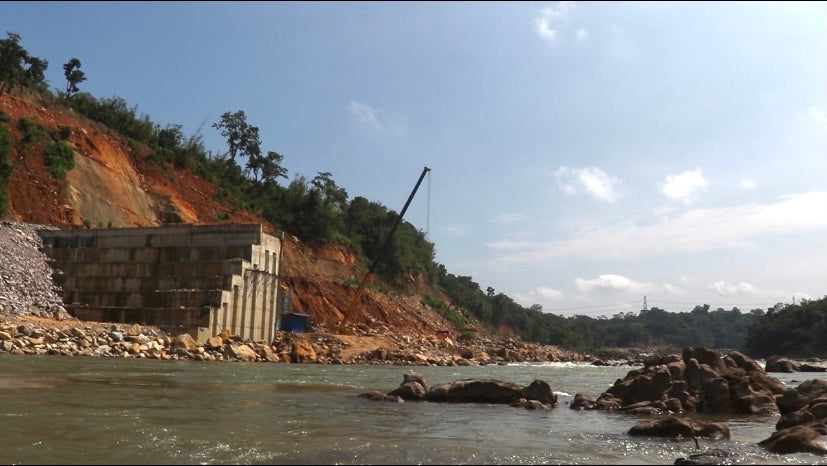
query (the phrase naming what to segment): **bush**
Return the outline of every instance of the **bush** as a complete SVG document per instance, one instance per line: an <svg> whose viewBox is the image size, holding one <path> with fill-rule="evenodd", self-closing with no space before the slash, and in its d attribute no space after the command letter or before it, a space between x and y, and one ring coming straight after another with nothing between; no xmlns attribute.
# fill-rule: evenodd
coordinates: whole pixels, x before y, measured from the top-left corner
<svg viewBox="0 0 827 466"><path fill-rule="evenodd" d="M58 179L65 179L66 174L70 169L74 167L74 152L71 146L62 141L51 144L47 149L45 153L45 161L46 165L49 169L51 176Z"/></svg>
<svg viewBox="0 0 827 466"><path fill-rule="evenodd" d="M11 149L11 136L5 126L0 125L0 217L6 216L8 205L8 183L13 167L10 161Z"/></svg>
<svg viewBox="0 0 827 466"><path fill-rule="evenodd" d="M22 138L20 142L23 144L28 144L43 141L49 138L41 126L33 122L27 118L21 118L18 122L18 128L22 133Z"/></svg>

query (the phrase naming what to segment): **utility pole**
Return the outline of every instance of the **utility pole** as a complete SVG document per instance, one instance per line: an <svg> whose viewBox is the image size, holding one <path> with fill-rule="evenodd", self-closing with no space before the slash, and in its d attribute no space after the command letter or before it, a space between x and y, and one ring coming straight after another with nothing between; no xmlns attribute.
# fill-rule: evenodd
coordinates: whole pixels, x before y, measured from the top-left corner
<svg viewBox="0 0 827 466"><path fill-rule="evenodd" d="M644 295L643 306L643 310L648 310L647 299L646 295L645 297Z"/></svg>

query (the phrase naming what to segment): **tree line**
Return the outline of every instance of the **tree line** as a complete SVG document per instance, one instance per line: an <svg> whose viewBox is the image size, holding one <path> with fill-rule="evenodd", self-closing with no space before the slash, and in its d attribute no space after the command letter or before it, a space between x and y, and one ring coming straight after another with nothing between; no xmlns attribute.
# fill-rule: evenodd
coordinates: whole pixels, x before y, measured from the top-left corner
<svg viewBox="0 0 827 466"><path fill-rule="evenodd" d="M827 355L824 336L827 325L827 305L824 300L803 302L796 306L777 305L765 311L757 308L743 314L738 308L710 310L708 305L699 305L688 312L671 312L657 307L596 318L580 315L566 317L545 312L539 304L525 307L488 286L484 292L471 276L455 276L435 261L435 248L422 231L405 221L401 222L382 258L378 255L399 214L359 195L351 199L345 189L337 185L331 172L319 171L311 179L297 173L289 183L283 155L264 146L257 126L248 121L244 110L227 111L211 126L227 141L226 151L216 153L206 150L201 133L204 125L192 135L185 135L180 124L159 125L119 97L97 98L79 89L78 84L86 80L79 58L71 58L64 66L65 90L49 91L44 75L49 62L29 54L20 45L20 36L11 32L0 43L0 94L15 85L23 85L59 102L123 135L136 147L148 147L147 160L164 168L173 165L187 169L219 186L218 200L233 208L251 211L282 229L312 243L338 242L354 249L368 268L378 259L374 272L387 283L401 283L400 276L417 275L441 290L447 301L430 294L422 299L460 329L467 329L470 322L479 322L490 330L541 343L582 351L610 348L702 346L748 350L752 355L787 354L792 356ZM10 165L3 160L11 144L9 135L0 130L0 188L10 172ZM0 207L5 199L0 189Z"/></svg>

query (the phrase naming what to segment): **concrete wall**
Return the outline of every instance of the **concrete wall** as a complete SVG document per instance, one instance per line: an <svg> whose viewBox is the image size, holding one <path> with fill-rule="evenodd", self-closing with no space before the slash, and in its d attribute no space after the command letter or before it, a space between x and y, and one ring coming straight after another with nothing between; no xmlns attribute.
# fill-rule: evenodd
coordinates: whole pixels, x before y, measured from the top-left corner
<svg viewBox="0 0 827 466"><path fill-rule="evenodd" d="M278 320L278 274L282 250L280 237L264 234L261 225L180 225L152 228L119 228L76 230L40 230L45 252L56 270L55 280L63 289L63 300L70 313L83 320L135 323L154 325L176 333L186 332L201 341L226 329L245 339L272 341Z"/></svg>

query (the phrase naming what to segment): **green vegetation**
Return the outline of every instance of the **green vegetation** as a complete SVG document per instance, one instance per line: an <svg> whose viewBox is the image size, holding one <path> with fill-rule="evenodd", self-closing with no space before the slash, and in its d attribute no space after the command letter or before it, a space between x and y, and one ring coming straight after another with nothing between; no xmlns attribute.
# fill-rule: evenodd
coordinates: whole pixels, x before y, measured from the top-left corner
<svg viewBox="0 0 827 466"><path fill-rule="evenodd" d="M479 320L485 323L492 329L508 328L528 340L583 351L592 351L599 348L670 347L680 349L687 346L704 346L718 348L740 349L746 346L748 327L763 317L763 311L753 310L745 314L736 308L729 310L719 309L710 312L708 305L696 306L691 312L671 312L658 308L615 314L612 318L577 315L568 317L543 312L540 305L524 308L502 293L496 293L489 287L485 292L468 276L455 276L449 273L440 265L439 285L454 305L468 310Z"/></svg>
<svg viewBox="0 0 827 466"><path fill-rule="evenodd" d="M48 91L45 79L45 72L48 67L47 61L31 55L20 45L21 35L9 32L6 39L0 40L0 95L14 88L15 85L21 85L35 90L42 93Z"/></svg>
<svg viewBox="0 0 827 466"><path fill-rule="evenodd" d="M6 216L8 207L8 182L10 178L13 166L10 160L12 144L11 136L5 125L0 125L0 217Z"/></svg>
<svg viewBox="0 0 827 466"><path fill-rule="evenodd" d="M67 81L66 94L67 99L71 98L73 94L79 92L78 84L81 82L86 80L85 73L80 70L81 64L80 60L76 58L73 58L63 65L64 71L64 75Z"/></svg>
<svg viewBox="0 0 827 466"><path fill-rule="evenodd" d="M22 137L19 143L24 146L30 144L38 142L44 142L50 139L43 127L27 118L21 118L18 122L18 129L22 132Z"/></svg>
<svg viewBox="0 0 827 466"><path fill-rule="evenodd" d="M263 148L258 128L249 122L244 111L225 112L213 126L227 141L227 152L215 154L205 150L200 128L191 136L184 135L181 124L159 125L118 96L99 99L78 90L77 84L85 80L78 58L64 64L67 91L48 96L125 137L136 157L142 156L165 169L172 165L188 169L219 187L217 199L234 211L246 209L259 215L268 222L311 243L338 242L354 249L367 269L378 259L374 272L381 279L371 288L389 291L387 283L397 283L402 275L419 275L443 292L449 303L429 294L422 297L422 304L431 307L458 328L465 339L474 337L471 324L475 320L492 331L504 330L528 340L583 351L605 348L706 346L747 350L755 356L782 354L793 356L826 355L827 305L823 299L788 307L776 306L766 312L756 308L745 314L736 308L710 310L708 305L698 305L688 312L671 312L658 308L615 314L612 318L577 315L568 317L547 313L537 304L526 308L488 286L484 292L471 276L455 276L435 261L435 248L422 231L402 220L382 258L376 259L399 214L376 202L357 196L350 200L347 191L336 185L332 173L320 170L312 179L298 173L285 186L279 183L288 176L283 154ZM20 36L9 32L7 40L0 40L0 93L18 84L47 93L43 74L48 62L29 55L20 45ZM62 141L49 145L45 155L53 177L62 178L73 165L72 149L65 142L71 135L71 128L61 128L52 138ZM4 124L0 126L0 207L5 208L10 164L11 138ZM49 139L41 127L25 118L17 122L22 134L21 145ZM343 277L343 284L358 286L359 280ZM216 214L216 221L229 220L229 214ZM8 116L0 112L0 121L9 122Z"/></svg>
<svg viewBox="0 0 827 466"><path fill-rule="evenodd" d="M71 146L60 140L49 145L45 152L45 164L49 169L51 176L57 179L65 179L66 174L70 169L74 167L74 152Z"/></svg>
<svg viewBox="0 0 827 466"><path fill-rule="evenodd" d="M766 357L774 355L781 355L791 357L827 357L827 309L827 297L817 300L806 300L797 305L777 306L771 309L751 326L748 333L746 348L749 353L758 357Z"/></svg>

